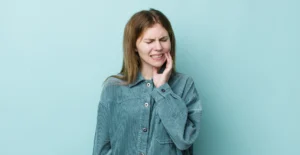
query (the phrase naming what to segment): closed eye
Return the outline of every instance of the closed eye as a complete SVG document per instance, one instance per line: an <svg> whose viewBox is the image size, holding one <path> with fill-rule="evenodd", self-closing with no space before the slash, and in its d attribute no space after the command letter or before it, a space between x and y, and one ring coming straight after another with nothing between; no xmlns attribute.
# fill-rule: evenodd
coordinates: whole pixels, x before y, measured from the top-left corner
<svg viewBox="0 0 300 155"><path fill-rule="evenodd" d="M159 40L165 42L170 38L166 36L164 37L163 37Z"/></svg>
<svg viewBox="0 0 300 155"><path fill-rule="evenodd" d="M150 44L154 41L146 41L147 44Z"/></svg>

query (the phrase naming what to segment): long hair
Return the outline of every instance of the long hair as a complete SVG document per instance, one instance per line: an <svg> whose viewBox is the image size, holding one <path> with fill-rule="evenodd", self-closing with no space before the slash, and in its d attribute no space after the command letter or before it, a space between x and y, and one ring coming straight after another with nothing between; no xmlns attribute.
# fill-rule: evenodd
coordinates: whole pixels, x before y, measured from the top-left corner
<svg viewBox="0 0 300 155"><path fill-rule="evenodd" d="M136 44L137 39L141 36L146 29L151 27L157 23L162 25L167 31L169 35L171 44L171 49L170 53L173 60L173 64L172 73L175 73L175 49L176 45L175 40L175 36L170 22L166 16L161 12L157 10L151 8L150 10L143 10L136 13L130 18L126 25L124 30L123 47L123 63L122 68L120 72L121 75L113 75L109 77L114 77L122 80L124 85L127 85L134 82L136 80L139 70L141 66L140 58L138 54L139 53L134 51L137 49ZM162 67L166 65L166 62ZM105 81L109 78L108 77Z"/></svg>

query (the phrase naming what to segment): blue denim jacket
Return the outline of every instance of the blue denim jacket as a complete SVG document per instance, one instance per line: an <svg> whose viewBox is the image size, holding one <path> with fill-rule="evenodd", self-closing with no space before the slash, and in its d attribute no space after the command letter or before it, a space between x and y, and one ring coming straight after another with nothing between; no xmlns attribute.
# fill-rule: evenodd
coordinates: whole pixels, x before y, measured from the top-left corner
<svg viewBox="0 0 300 155"><path fill-rule="evenodd" d="M93 155L189 155L193 154L192 145L196 139L199 133L200 123L200 119L202 108L200 100L192 78L182 73L176 73L172 74L168 82L158 88L154 86L153 80L145 80L139 71L136 81L128 85L120 85L120 80L112 77L107 80L102 90L98 109L97 122L94 141Z"/></svg>

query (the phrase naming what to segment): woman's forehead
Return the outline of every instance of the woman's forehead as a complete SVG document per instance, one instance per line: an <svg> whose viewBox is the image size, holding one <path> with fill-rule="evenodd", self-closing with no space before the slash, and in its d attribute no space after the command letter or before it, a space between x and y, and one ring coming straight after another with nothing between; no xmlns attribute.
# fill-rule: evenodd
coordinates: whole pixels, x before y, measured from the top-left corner
<svg viewBox="0 0 300 155"><path fill-rule="evenodd" d="M156 24L151 27L145 29L142 33L140 37L145 39L147 38L151 39L164 37L169 35L168 34L168 33L166 29L160 24Z"/></svg>

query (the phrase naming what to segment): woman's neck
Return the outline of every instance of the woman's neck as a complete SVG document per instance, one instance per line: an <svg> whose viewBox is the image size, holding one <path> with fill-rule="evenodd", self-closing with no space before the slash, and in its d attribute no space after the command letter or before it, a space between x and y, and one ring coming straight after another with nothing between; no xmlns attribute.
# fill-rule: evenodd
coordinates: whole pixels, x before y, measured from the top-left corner
<svg viewBox="0 0 300 155"><path fill-rule="evenodd" d="M150 67L144 68L146 67L142 67L141 71L140 69L142 76L145 78L143 79L150 80L151 80L153 76L153 70L151 65Z"/></svg>

